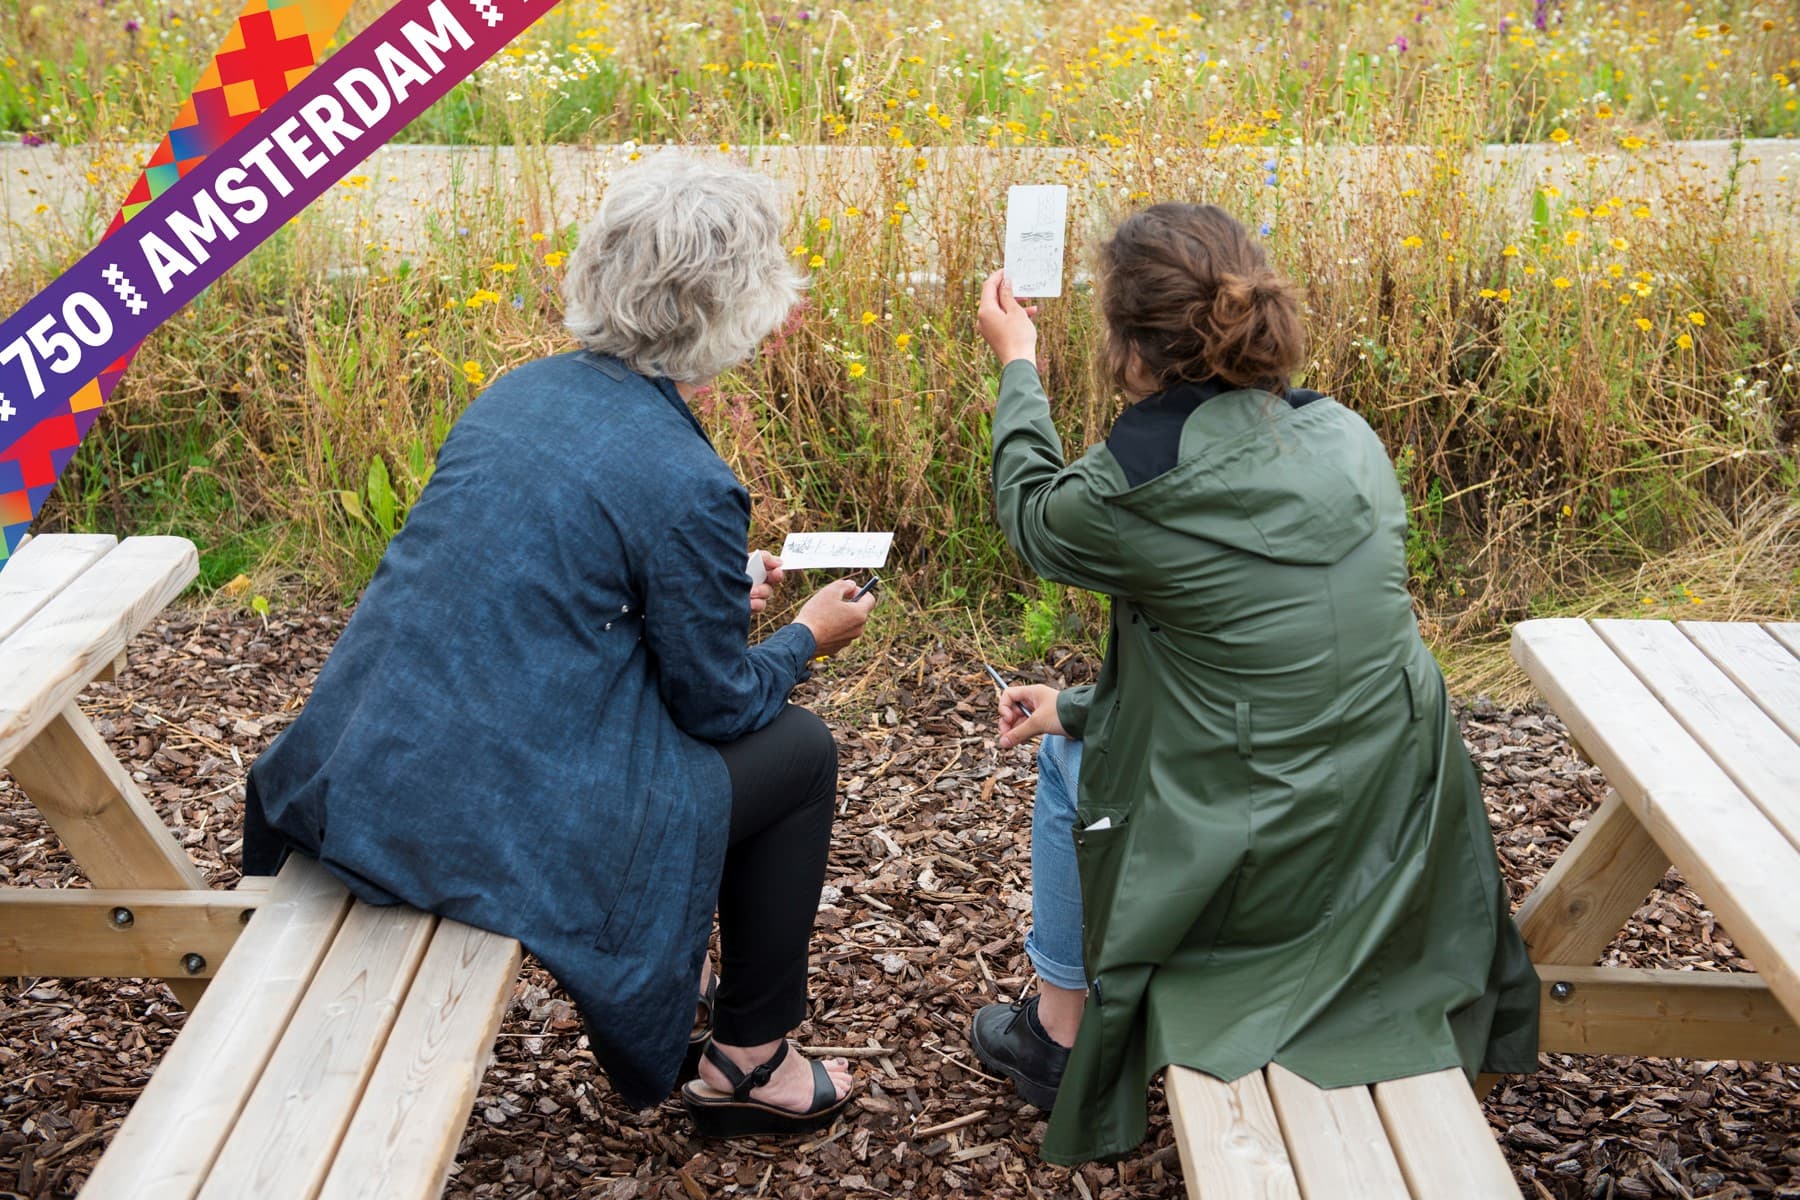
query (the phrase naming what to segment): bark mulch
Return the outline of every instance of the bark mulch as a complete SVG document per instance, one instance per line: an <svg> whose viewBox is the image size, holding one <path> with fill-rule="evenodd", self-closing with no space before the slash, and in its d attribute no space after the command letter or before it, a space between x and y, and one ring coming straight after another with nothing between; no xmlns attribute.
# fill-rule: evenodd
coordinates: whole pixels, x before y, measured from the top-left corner
<svg viewBox="0 0 1800 1200"><path fill-rule="evenodd" d="M813 1015L798 1037L856 1055L861 1087L853 1119L802 1143L706 1144L692 1139L676 1103L638 1114L621 1107L594 1068L572 1006L535 963L522 975L464 1140L448 1196L699 1200L716 1196L1078 1197L1087 1200L1182 1196L1180 1169L1161 1096L1153 1096L1151 1137L1131 1159L1069 1171L1036 1160L1043 1118L978 1068L965 1041L968 1016L982 1003L1019 996L1030 978L1021 943L1029 912L1029 818L1035 767L1030 754L993 748L991 690L966 658L931 648L899 651L810 683L801 698L831 720L843 749L841 814L815 941ZM1537 1076L1497 1088L1485 1110L1528 1198L1800 1197L1800 1067L1736 1062L1633 1060L1547 1055ZM132 645L132 670L84 695L83 706L215 887L236 881L244 767L296 714L345 617L325 611L258 618L196 611L169 613ZM0 1196L67 1197L77 1190L184 1018L154 982L0 980ZM1557 720L1540 709L1501 710L1479 701L1461 713L1516 902L1578 832L1604 788L1596 772L1576 759ZM1621 965L1747 970L1727 932L1671 871L1606 955ZM50 887L83 883L24 795L0 772L0 883ZM1080 679L1089 666L1069 660L1060 677Z"/></svg>

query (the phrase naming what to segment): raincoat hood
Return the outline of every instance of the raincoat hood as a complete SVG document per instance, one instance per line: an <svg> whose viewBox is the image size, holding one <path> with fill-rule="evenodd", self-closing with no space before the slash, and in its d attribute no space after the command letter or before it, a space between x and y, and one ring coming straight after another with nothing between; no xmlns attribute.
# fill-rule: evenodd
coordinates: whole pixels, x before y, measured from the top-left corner
<svg viewBox="0 0 1800 1200"><path fill-rule="evenodd" d="M1295 409L1267 391L1243 390L1219 394L1196 409L1183 426L1178 466L1153 480L1115 494L1116 504L1151 524L1280 563L1326 565L1340 561L1376 530L1376 498L1394 485L1393 469L1377 446L1344 436L1339 427L1347 411L1329 399Z"/></svg>

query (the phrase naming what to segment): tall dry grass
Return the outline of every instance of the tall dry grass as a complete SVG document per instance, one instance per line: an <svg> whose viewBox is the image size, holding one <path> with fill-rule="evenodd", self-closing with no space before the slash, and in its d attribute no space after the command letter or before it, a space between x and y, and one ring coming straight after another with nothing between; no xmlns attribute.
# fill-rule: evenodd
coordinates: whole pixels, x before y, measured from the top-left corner
<svg viewBox="0 0 1800 1200"><path fill-rule="evenodd" d="M844 132L824 129L828 150L787 146L765 133L826 105L832 72L796 70L764 110L697 84L684 103L713 106L697 130L793 181L790 247L814 278L806 307L758 356L699 399L701 417L754 496L757 541L817 526L895 528L902 610L960 624L964 608L1036 644L1092 634L1094 604L1027 579L993 524L987 481L993 365L970 328L978 279L997 264L1004 183L1065 182L1072 186L1072 289L1042 314L1044 369L1071 454L1103 437L1121 401L1091 384L1097 313L1080 268L1117 214L1158 199L1208 199L1243 216L1306 293L1313 348L1304 379L1361 412L1387 441L1414 507L1408 557L1427 624L1447 645L1474 646L1520 615L1595 605L1666 614L1789 615L1796 613L1800 328L1794 196L1745 160L1709 172L1626 112L1545 118L1574 133L1542 154L1486 151L1496 113L1491 76L1387 56L1410 74L1405 89L1363 95L1354 131L1317 97L1286 108L1255 92L1256 71L1214 91L1100 87L1046 125L994 120L998 97L1075 78L998 74L992 88L932 68L928 92L875 19L836 30L862 81ZM175 530L202 544L206 585L268 593L357 589L428 478L435 452L463 407L494 374L565 346L556 291L578 217L558 194L559 150L546 146L568 95L545 87L493 95L525 63L497 70L460 103L522 147L498 185L475 157L453 201L396 226L375 220L383 178L362 176L257 253L146 344L118 401L89 437L45 513L46 525ZM86 246L24 232L16 240L0 306L15 307ZM1115 10L1087 0L1047 12L1046 46L1083 28L1104 38ZM759 53L744 17L712 12L718 60ZM626 33L686 55L691 35L642 17ZM1186 45L1112 71L1182 72ZM635 128L616 113L593 116L594 131ZM1561 7L1565 22L1610 5ZM989 67L1023 50L995 43ZM644 80L665 105L679 90ZM1361 25L1328 36L1368 39Z"/></svg>

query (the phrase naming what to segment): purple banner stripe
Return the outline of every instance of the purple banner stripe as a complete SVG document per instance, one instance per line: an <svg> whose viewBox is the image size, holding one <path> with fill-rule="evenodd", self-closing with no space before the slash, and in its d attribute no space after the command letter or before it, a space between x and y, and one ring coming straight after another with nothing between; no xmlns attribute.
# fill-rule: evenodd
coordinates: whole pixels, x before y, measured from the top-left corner
<svg viewBox="0 0 1800 1200"><path fill-rule="evenodd" d="M63 415L77 392L503 47L555 4L558 0L401 0L301 83L0 325L0 455L46 417Z"/></svg>

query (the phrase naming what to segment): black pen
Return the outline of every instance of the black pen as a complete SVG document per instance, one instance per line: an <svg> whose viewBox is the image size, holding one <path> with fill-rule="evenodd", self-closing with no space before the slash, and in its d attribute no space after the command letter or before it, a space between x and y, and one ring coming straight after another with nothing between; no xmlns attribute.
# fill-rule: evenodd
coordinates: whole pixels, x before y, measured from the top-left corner
<svg viewBox="0 0 1800 1200"><path fill-rule="evenodd" d="M1003 696L1008 686L1003 678L991 665L984 663L983 668L993 681ZM1021 701L1015 701L1016 706L1029 718L1033 715L1032 710Z"/></svg>
<svg viewBox="0 0 1800 1200"><path fill-rule="evenodd" d="M874 590L880 583L880 575L872 574L870 580L861 587L850 599L849 603L855 603Z"/></svg>

